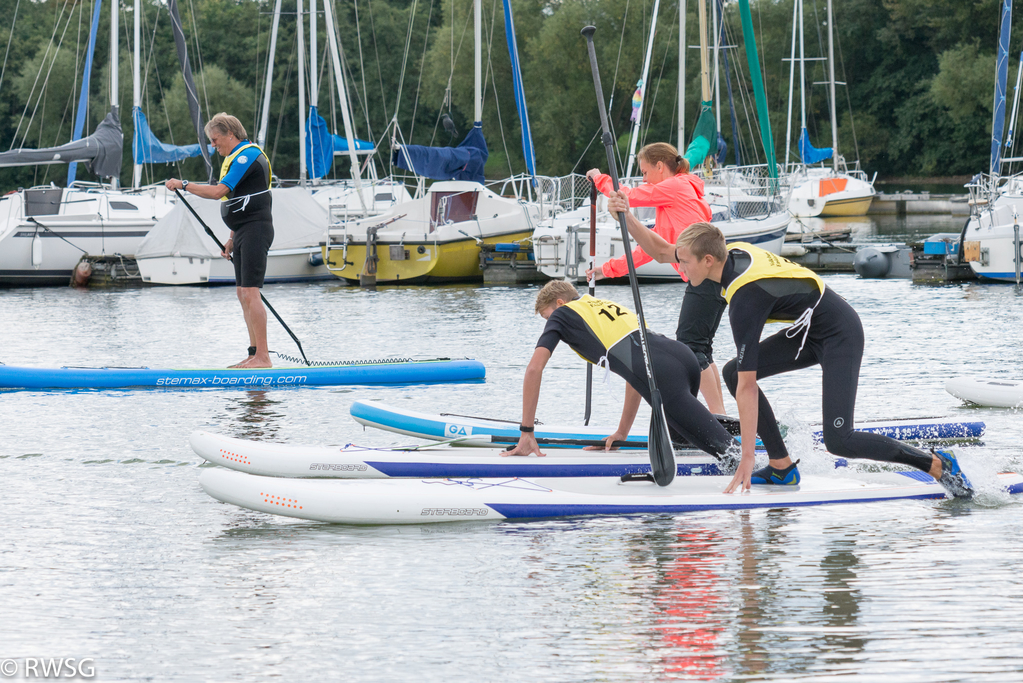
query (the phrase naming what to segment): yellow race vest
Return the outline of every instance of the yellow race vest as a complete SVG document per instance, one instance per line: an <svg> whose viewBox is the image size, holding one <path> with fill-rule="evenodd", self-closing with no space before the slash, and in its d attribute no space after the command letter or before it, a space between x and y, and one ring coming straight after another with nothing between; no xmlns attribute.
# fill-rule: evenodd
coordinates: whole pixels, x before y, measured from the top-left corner
<svg viewBox="0 0 1023 683"><path fill-rule="evenodd" d="M747 270L734 279L722 292L728 304L736 292L743 286L751 282L766 279L806 279L813 280L817 286L822 296L825 290L825 283L817 274L782 257L747 243L738 242L726 245L729 250L739 250L747 254L751 258L751 263ZM794 322L790 319L770 319L766 322Z"/></svg>
<svg viewBox="0 0 1023 683"><path fill-rule="evenodd" d="M583 320L607 351L639 328L637 316L630 310L610 301L597 299L587 294L579 299L570 302L564 305L576 312Z"/></svg>
<svg viewBox="0 0 1023 683"><path fill-rule="evenodd" d="M238 148L227 157L223 161L220 172L219 180L222 180L227 174L234 159L247 149L254 148L260 152L263 152L256 143L248 143ZM270 166L269 157L264 154L267 158L268 168L272 179L272 169ZM226 194L220 201L229 201Z"/></svg>

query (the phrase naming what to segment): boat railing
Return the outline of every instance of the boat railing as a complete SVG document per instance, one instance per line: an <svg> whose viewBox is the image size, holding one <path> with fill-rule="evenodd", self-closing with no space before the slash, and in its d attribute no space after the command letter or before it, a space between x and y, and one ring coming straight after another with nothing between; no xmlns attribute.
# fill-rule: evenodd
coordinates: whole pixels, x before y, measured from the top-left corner
<svg viewBox="0 0 1023 683"><path fill-rule="evenodd" d="M792 187L790 176L772 177L766 164L757 165L720 167L709 170L702 168L696 169L695 174L703 179L708 194L722 197L729 208L728 220L764 218L783 210L787 206Z"/></svg>
<svg viewBox="0 0 1023 683"><path fill-rule="evenodd" d="M969 193L969 204L972 215L977 215L986 210L993 208L998 197L1005 194L1023 194L1023 174L1019 174L1008 176L986 173L978 173L965 186Z"/></svg>
<svg viewBox="0 0 1023 683"><path fill-rule="evenodd" d="M550 218L562 213L574 210L584 205L589 198L591 185L589 179L584 175L572 173L566 176L557 177L537 176L536 201L539 206L541 218Z"/></svg>

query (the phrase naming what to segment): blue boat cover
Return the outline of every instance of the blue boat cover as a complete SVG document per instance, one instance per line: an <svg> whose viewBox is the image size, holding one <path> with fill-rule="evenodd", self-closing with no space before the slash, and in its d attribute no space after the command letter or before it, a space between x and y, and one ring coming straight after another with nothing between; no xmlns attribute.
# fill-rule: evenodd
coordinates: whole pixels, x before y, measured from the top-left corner
<svg viewBox="0 0 1023 683"><path fill-rule="evenodd" d="M801 132L798 144L799 146L800 157L804 164L814 164L829 158L833 155L833 148L824 148L818 149L813 147L809 139L807 129L804 127Z"/></svg>
<svg viewBox="0 0 1023 683"><path fill-rule="evenodd" d="M88 96L90 89L91 71L102 3L102 0L96 0L94 4L94 11L91 26L81 89L73 134L71 140L75 141L81 139L84 128L87 110ZM71 186L77 175L77 162L71 161L68 166L67 186Z"/></svg>
<svg viewBox="0 0 1023 683"><path fill-rule="evenodd" d="M306 141L307 169L310 176L314 178L322 178L330 171L335 153L348 153L348 147L347 138L329 133L326 121L318 113L318 107L310 106L309 115L306 122ZM356 151L372 151L374 147L373 143L363 140L355 139Z"/></svg>
<svg viewBox="0 0 1023 683"><path fill-rule="evenodd" d="M392 163L400 168L434 180L465 180L483 183L485 179L483 172L488 156L488 148L482 132L482 123L477 121L463 141L456 147L434 147L415 145L401 145L393 152Z"/></svg>
<svg viewBox="0 0 1023 683"><path fill-rule="evenodd" d="M171 163L200 155L202 151L198 143L189 145L178 146L162 143L150 129L146 116L139 107L133 107L134 134L132 147L134 163L138 164L165 163ZM207 148L212 155L213 150L212 145Z"/></svg>

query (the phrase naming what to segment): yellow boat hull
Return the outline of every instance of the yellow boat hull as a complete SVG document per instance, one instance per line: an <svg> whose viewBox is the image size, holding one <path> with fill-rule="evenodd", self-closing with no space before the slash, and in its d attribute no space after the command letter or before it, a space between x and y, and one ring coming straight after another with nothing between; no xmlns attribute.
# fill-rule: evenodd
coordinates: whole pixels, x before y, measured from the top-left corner
<svg viewBox="0 0 1023 683"><path fill-rule="evenodd" d="M871 196L859 197L837 200L828 199L825 204L820 216L859 216L866 215L873 199L872 194Z"/></svg>
<svg viewBox="0 0 1023 683"><path fill-rule="evenodd" d="M475 239L467 239L440 243L434 242L406 242L402 244L378 243L376 247L378 261L376 265L375 282L379 284L421 284L453 282L482 281L483 276L480 264L480 247ZM323 246L325 263L334 275L357 285L362 277L370 273L367 263L367 245L363 243L348 244L346 249ZM532 230L524 230L507 234L488 236L483 241L488 244L519 242L531 238Z"/></svg>

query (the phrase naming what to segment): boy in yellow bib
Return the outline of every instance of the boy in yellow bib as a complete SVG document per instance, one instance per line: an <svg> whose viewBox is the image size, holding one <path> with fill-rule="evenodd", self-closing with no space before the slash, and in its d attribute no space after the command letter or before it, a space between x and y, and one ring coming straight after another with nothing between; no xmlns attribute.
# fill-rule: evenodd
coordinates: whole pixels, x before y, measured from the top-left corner
<svg viewBox="0 0 1023 683"><path fill-rule="evenodd" d="M759 379L816 365L821 366L823 385L823 436L826 449L835 455L908 465L930 474L955 497L970 498L974 491L951 450L928 453L886 436L853 430L854 410L865 334L858 314L844 299L828 287L818 275L779 256L746 243L726 244L722 231L708 223L693 224L679 236L674 247L649 230L636 231L630 221L629 231L651 255L671 248L693 287L708 279L720 284L729 307L729 319L738 355L725 366L722 375L739 408L742 460L726 492L749 488L751 484L798 485L799 472L789 456L771 406L757 384ZM759 435L768 453L769 466L753 472L755 436ZM760 341L766 322L791 322L790 326ZM607 203L610 211L628 211L627 197L618 194Z"/></svg>
<svg viewBox="0 0 1023 683"><path fill-rule="evenodd" d="M641 398L650 401L650 394L642 352L637 317L632 311L614 302L586 296L581 298L573 285L563 281L550 281L537 295L535 311L548 321L526 370L523 387L523 410L520 441L507 455L543 455L533 435L533 429L543 370L557 344L563 341L587 362L605 367L627 381L625 404L617 431L606 438L606 449L614 442L626 440L638 410ZM669 427L692 444L720 459L719 471L731 474L738 463L740 450L736 441L698 399L701 370L696 356L684 343L648 332L651 360Z"/></svg>

